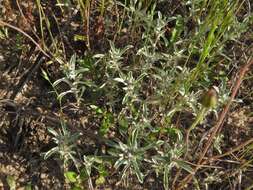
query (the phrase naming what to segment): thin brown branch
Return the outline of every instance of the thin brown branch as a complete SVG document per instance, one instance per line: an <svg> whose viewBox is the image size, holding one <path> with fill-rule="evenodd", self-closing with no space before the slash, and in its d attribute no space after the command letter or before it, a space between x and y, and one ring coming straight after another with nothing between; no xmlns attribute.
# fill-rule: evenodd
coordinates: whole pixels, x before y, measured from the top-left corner
<svg viewBox="0 0 253 190"><path fill-rule="evenodd" d="M31 42L35 44L38 49L48 58L51 58L51 56L44 50L43 49L31 36L21 29L17 27L5 22L1 20L0 21L0 26L6 26L17 31L27 37Z"/></svg>
<svg viewBox="0 0 253 190"><path fill-rule="evenodd" d="M234 148L233 148L230 150L220 155L217 155L212 157L205 161L205 162L208 161L212 161L218 159L219 159L228 155L232 154L232 153L237 151L250 144L253 143L253 138L250 139L243 143L239 145Z"/></svg>

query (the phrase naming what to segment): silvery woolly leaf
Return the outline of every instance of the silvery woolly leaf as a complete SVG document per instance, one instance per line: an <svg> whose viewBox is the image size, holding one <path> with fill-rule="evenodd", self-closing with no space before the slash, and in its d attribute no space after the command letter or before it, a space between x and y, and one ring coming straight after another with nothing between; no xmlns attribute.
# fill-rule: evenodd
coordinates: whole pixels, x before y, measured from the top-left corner
<svg viewBox="0 0 253 190"><path fill-rule="evenodd" d="M58 132L53 129L49 127L48 130L48 131L56 137L59 135Z"/></svg>
<svg viewBox="0 0 253 190"><path fill-rule="evenodd" d="M189 164L181 160L177 160L173 162L176 162L176 165L185 170L192 174L194 174L194 171Z"/></svg>
<svg viewBox="0 0 253 190"><path fill-rule="evenodd" d="M132 162L134 170L135 173L137 177L139 182L142 183L143 183L144 176L140 170L139 166L136 160L132 161Z"/></svg>
<svg viewBox="0 0 253 190"><path fill-rule="evenodd" d="M60 100L66 95L72 93L72 94L75 93L71 90L70 90L60 93L58 97L56 98Z"/></svg>
<svg viewBox="0 0 253 190"><path fill-rule="evenodd" d="M49 151L44 154L44 159L48 159L51 155L56 153L59 152L59 147L55 147L49 150Z"/></svg>
<svg viewBox="0 0 253 190"><path fill-rule="evenodd" d="M59 79L57 80L53 83L53 87L55 87L62 82L66 83L67 84L68 84L71 88L72 84L68 79L64 77L64 78Z"/></svg>
<svg viewBox="0 0 253 190"><path fill-rule="evenodd" d="M127 84L124 79L120 78L114 78L113 80L117 82L123 83L124 85L128 85Z"/></svg>

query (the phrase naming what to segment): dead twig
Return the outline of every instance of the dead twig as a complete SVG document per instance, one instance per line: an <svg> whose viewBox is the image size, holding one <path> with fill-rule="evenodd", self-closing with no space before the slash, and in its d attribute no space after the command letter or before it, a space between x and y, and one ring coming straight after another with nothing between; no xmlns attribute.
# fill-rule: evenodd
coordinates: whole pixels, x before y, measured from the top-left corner
<svg viewBox="0 0 253 190"><path fill-rule="evenodd" d="M53 57L50 55L44 50L42 48L31 36L24 31L17 27L5 22L1 20L0 21L0 26L6 26L15 30L19 32L28 38L31 42L35 44L38 49L48 58L49 58Z"/></svg>
<svg viewBox="0 0 253 190"><path fill-rule="evenodd" d="M224 153L223 154L214 156L205 161L205 163L208 162L216 160L229 155L232 154L232 153L237 151L250 144L253 143L253 138L250 139L243 143L239 145Z"/></svg>

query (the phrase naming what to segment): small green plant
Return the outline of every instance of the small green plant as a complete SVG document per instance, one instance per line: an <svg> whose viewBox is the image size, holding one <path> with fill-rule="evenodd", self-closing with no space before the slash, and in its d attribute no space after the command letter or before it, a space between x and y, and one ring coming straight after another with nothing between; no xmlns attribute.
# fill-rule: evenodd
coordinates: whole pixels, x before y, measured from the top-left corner
<svg viewBox="0 0 253 190"><path fill-rule="evenodd" d="M42 70L42 74L45 79L50 83L53 88L54 92L56 95L61 107L62 103L62 99L68 94L73 94L79 107L83 99L82 97L84 92L87 87L92 87L96 88L96 86L89 80L85 80L84 73L90 72L88 67L78 67L76 54L74 54L71 58L69 62L63 66L63 71L65 76L59 79L54 82L51 81L46 71ZM64 83L71 89L61 92L59 91L62 91L60 87L61 87L60 83ZM80 62L82 61L81 59Z"/></svg>
<svg viewBox="0 0 253 190"><path fill-rule="evenodd" d="M68 85L70 88L70 90L65 91L59 94L57 98L60 100L65 96L68 94L74 94L78 106L81 103L83 94L87 86L90 87L92 84L90 82L86 81L83 80L84 76L83 77L83 73L87 72L90 70L87 68L82 68L78 69L77 66L77 61L76 54L74 54L71 58L69 62L65 65L64 69L65 77L62 78L57 80L52 84L54 88L58 87L60 83L64 83Z"/></svg>
<svg viewBox="0 0 253 190"><path fill-rule="evenodd" d="M124 82L124 78L122 80L120 76L125 76L125 75L122 70L123 61L124 57L123 55L127 53L127 51L133 47L133 46L129 45L125 47L122 49L116 48L114 44L110 40L110 51L106 54L98 54L94 55L93 59L97 59L96 64L97 65L102 64L104 68L103 69L102 73L103 71L105 76L104 78L104 82L100 85L100 89L103 89L105 92L105 94L108 98L108 104L112 104L111 105L115 104L115 100L114 97L117 97L119 93L119 89L117 83L120 82Z"/></svg>
<svg viewBox="0 0 253 190"><path fill-rule="evenodd" d="M103 112L103 117L99 131L100 135L104 136L105 135L109 132L110 128L113 126L114 118L112 114L108 112Z"/></svg>
<svg viewBox="0 0 253 190"><path fill-rule="evenodd" d="M8 29L3 27L0 27L0 39L3 39L1 40L6 39L8 38Z"/></svg>
<svg viewBox="0 0 253 190"><path fill-rule="evenodd" d="M85 156L84 154L83 158L84 164L84 170L86 174L86 175L88 178L88 185L90 189L94 189L92 182L91 177L92 168L96 160L97 159L93 156Z"/></svg>
<svg viewBox="0 0 253 190"><path fill-rule="evenodd" d="M81 190L85 187L84 184L83 184L87 177L85 171L86 170L82 170L81 169L80 174L75 173L77 172L72 171L68 171L64 173L65 178L66 182L70 184L71 188L71 190ZM90 189L92 189L91 187Z"/></svg>
<svg viewBox="0 0 253 190"><path fill-rule="evenodd" d="M167 141L161 141L161 147L158 146L156 150L157 150L157 154L151 157L150 162L152 169L151 171L153 171L156 173L157 177L161 175L162 175L163 179L163 183L164 189L168 190L170 186L170 182L174 179L172 175L171 177L172 170L176 168L181 170L182 169L190 173L193 173L193 169L192 169L190 164L183 160L181 158L184 153L183 139L183 135L180 130L172 126L168 127L159 129L159 133L162 134L167 134L169 138L168 139ZM156 137L151 139L153 139L153 141L157 141Z"/></svg>
<svg viewBox="0 0 253 190"><path fill-rule="evenodd" d="M123 89L125 92L125 96L123 97L122 102L123 105L127 104L131 104L131 103L140 101L140 99L138 96L139 92L138 91L140 88L142 79L147 75L145 73L141 74L136 80L133 76L133 74L131 71L126 75L122 73L120 74L120 78L114 78L114 82L115 81L122 83L124 85Z"/></svg>
<svg viewBox="0 0 253 190"><path fill-rule="evenodd" d="M11 190L16 190L16 181L14 177L9 175L8 175L6 179L8 185L10 189Z"/></svg>
<svg viewBox="0 0 253 190"><path fill-rule="evenodd" d="M68 130L66 124L62 120L61 125L61 130L58 132L55 130L51 128L48 128L49 133L54 136L53 139L53 140L56 145L55 147L48 151L44 154L44 159L47 159L54 154L58 154L60 158L63 162L63 171L66 171L68 166L69 161L72 160L78 168L78 164L75 158L75 155L76 153L74 149L76 145L76 142L80 135L79 133L75 133L73 134Z"/></svg>
<svg viewBox="0 0 253 190"><path fill-rule="evenodd" d="M162 151L159 151L160 155L157 155L152 158L152 163L153 161L152 167L154 168L157 175L158 176L161 172L163 176L163 185L166 190L169 190L169 183L172 177L171 174L172 169L176 167L176 168L185 170L186 171L193 174L193 170L189 164L183 160L180 159L184 152L184 149L181 143L172 147L169 144L165 143L164 147L166 148Z"/></svg>
<svg viewBox="0 0 253 190"><path fill-rule="evenodd" d="M161 145L162 143L163 142L159 141L149 144L145 147L141 147L139 143L140 142L138 129L134 129L131 134L128 140L127 144L125 144L120 141L116 143L111 142L110 146L114 149L111 149L110 154L115 157L118 158L114 165L116 169L123 167L122 174L122 179L125 185L128 186L129 178L132 174L136 175L140 183L143 183L144 177L145 176L141 170L141 165L145 158L146 151L157 146Z"/></svg>
<svg viewBox="0 0 253 190"><path fill-rule="evenodd" d="M108 173L106 169L104 164L105 162L104 160L96 156L85 156L84 154L83 159L83 165L78 173L74 171L68 171L64 173L65 178L68 184L69 183L71 186L71 190L77 190L86 188L88 186L84 183L88 181L88 185L89 189L93 190L94 188L91 177L92 171L93 169L98 172L99 175L98 176L95 182L96 186L103 185L105 182L105 177L108 176Z"/></svg>

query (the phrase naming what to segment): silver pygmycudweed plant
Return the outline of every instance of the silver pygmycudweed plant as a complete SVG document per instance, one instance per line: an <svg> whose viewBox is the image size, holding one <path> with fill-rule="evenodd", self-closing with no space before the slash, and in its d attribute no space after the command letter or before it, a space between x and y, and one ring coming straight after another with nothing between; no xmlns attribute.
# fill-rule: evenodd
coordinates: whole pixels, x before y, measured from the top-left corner
<svg viewBox="0 0 253 190"><path fill-rule="evenodd" d="M115 142L111 142L109 145L113 148L109 153L113 156L117 158L118 158L114 165L115 169L121 169L119 168L123 167L122 174L122 179L125 185L129 185L128 184L129 177L133 174L136 175L136 176L140 183L143 183L144 177L145 176L141 170L142 163L145 161L145 155L147 150L154 148L164 143L161 141L159 141L149 144L145 146L144 147L140 146L140 138L139 134L138 129L134 129L131 133L132 134L128 137L127 144L125 144L118 140L115 144Z"/></svg>
<svg viewBox="0 0 253 190"><path fill-rule="evenodd" d="M61 125L61 130L57 131L51 128L48 128L49 134L50 132L53 136L53 140L56 145L56 146L44 154L44 159L48 159L50 157L54 154L58 154L60 158L63 162L63 166L64 172L66 169L69 161L72 160L78 168L78 165L76 160L74 156L75 156L76 153L74 149L75 149L76 143L80 135L79 133L73 133L67 129L67 127L66 125L62 120Z"/></svg>
<svg viewBox="0 0 253 190"><path fill-rule="evenodd" d="M84 77L83 75L84 73L89 71L89 69L87 68L77 68L77 58L75 53L71 58L69 62L65 65L64 69L65 73L65 77L62 78L57 80L53 83L53 87L56 88L60 83L64 83L68 85L70 88L70 90L60 93L57 98L61 100L62 98L68 94L74 94L75 97L78 105L80 105L81 101L83 100L82 97L85 90L87 86L90 87L91 85L92 84L87 81L84 81Z"/></svg>

